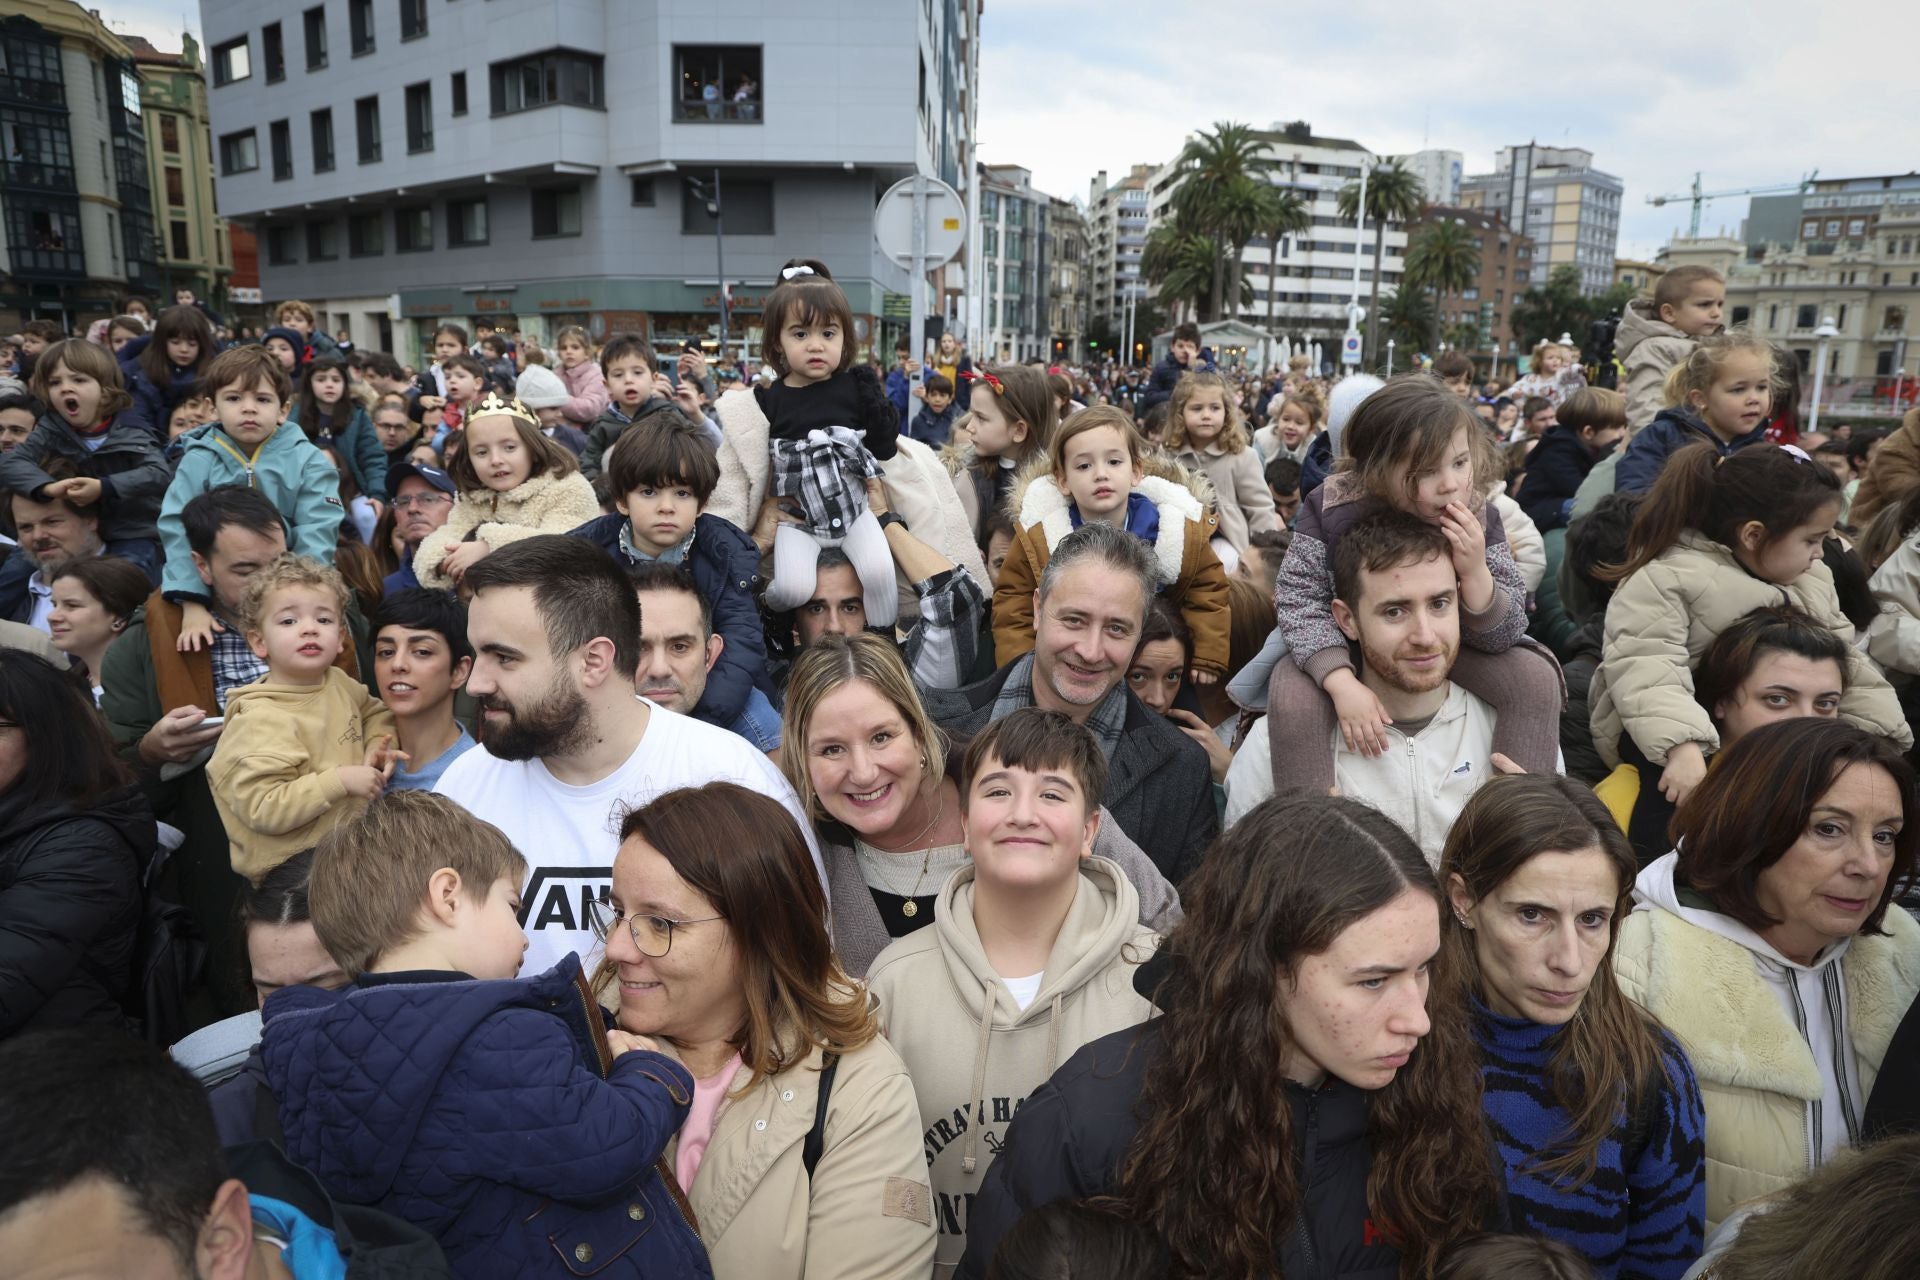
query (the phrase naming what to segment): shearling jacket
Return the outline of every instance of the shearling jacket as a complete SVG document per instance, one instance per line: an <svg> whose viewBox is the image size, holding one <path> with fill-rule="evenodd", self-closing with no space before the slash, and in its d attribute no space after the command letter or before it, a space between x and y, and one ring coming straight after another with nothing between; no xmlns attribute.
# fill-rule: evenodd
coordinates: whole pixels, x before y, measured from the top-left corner
<svg viewBox="0 0 1920 1280"><path fill-rule="evenodd" d="M1850 643L1848 683L1839 711L1851 721L1906 748L1914 741L1894 692L1876 666L1851 645L1854 630L1841 611L1829 569L1819 562L1789 586L1776 585L1749 574L1729 549L1695 530L1686 530L1671 548L1621 583L1607 607L1602 659L1589 688L1594 743L1609 768L1620 763L1619 735L1628 731L1649 761L1663 767L1670 749L1683 742L1696 742L1710 755L1721 743L1707 711L1694 697L1692 670L1714 638L1756 607L1796 605Z"/></svg>
<svg viewBox="0 0 1920 1280"><path fill-rule="evenodd" d="M543 534L566 534L602 514L590 483L577 473L564 476L538 475L503 493L483 488L462 493L444 525L424 538L414 558L415 573L422 586L449 589L455 584L438 569L443 558L461 542L476 537L494 550L511 542Z"/></svg>

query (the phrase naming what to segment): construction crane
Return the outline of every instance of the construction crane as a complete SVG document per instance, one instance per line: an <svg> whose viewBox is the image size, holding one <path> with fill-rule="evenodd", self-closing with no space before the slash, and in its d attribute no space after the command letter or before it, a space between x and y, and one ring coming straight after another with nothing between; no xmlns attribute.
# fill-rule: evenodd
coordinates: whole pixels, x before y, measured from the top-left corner
<svg viewBox="0 0 1920 1280"><path fill-rule="evenodd" d="M1703 204L1716 199L1740 196L1775 194L1797 191L1803 194L1809 190L1818 173L1817 169L1809 173L1799 183L1705 193L1701 190L1701 173L1697 171L1689 194L1649 196L1646 202L1656 207L1661 207L1672 201L1691 200L1692 209L1688 235L1692 238L1698 238Z"/></svg>

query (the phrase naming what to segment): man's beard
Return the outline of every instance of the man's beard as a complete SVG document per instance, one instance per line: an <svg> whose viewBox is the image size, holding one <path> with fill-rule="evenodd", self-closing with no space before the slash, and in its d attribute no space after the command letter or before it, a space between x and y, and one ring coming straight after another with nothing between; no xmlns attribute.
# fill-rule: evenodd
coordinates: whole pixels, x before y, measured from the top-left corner
<svg viewBox="0 0 1920 1280"><path fill-rule="evenodd" d="M494 693L477 699L480 709L507 712L504 722L480 718L480 741L493 756L513 761L565 756L585 745L593 736L592 717L584 697L561 673L537 703L521 710Z"/></svg>
<svg viewBox="0 0 1920 1280"><path fill-rule="evenodd" d="M1441 646L1431 652L1438 652L1443 658L1426 676L1404 671L1393 659L1393 655L1381 653L1369 647L1364 638L1360 642L1365 669L1387 685L1404 693L1415 694L1428 693L1442 686L1450 677L1451 668L1458 653L1458 646ZM1426 656L1423 652L1410 656Z"/></svg>

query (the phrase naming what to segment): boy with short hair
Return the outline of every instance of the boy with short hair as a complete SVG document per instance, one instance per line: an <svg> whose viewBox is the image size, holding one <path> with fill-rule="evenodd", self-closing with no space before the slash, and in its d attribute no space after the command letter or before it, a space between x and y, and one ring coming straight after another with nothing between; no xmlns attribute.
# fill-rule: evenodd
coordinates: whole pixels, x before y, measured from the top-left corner
<svg viewBox="0 0 1920 1280"><path fill-rule="evenodd" d="M689 1113L692 1075L643 1037L611 1031L574 954L543 975L517 979L528 943L517 918L527 862L500 831L433 792L405 791L383 797L318 844L309 888L310 913L318 938L355 982L339 992L296 986L274 993L263 1010L262 1058L290 1155L341 1201L375 1205L436 1235L456 1276L567 1277L588 1266L603 1276L712 1276L703 1246L658 1171L658 1161Z"/></svg>
<svg viewBox="0 0 1920 1280"><path fill-rule="evenodd" d="M447 767L475 744L472 735L454 716L454 703L471 670L474 655L467 638L465 606L449 592L427 588L411 588L384 595L369 621L377 692L394 717L402 763L395 768L388 786L396 790L432 790Z"/></svg>
<svg viewBox="0 0 1920 1280"><path fill-rule="evenodd" d="M1204 370L1214 371L1213 362L1201 359L1201 338L1197 324L1186 322L1176 328L1167 356L1155 366L1147 391L1138 403L1141 410L1148 410L1169 400L1180 378L1189 372Z"/></svg>
<svg viewBox="0 0 1920 1280"><path fill-rule="evenodd" d="M340 357L341 349L335 339L320 327L317 313L311 305L301 300L295 299L282 302L275 309L275 325L298 333L303 347L302 364L312 357Z"/></svg>
<svg viewBox="0 0 1920 1280"><path fill-rule="evenodd" d="M925 377L922 387L924 403L908 425L907 435L937 449L943 447L951 436L955 414L954 397L954 386L951 380L937 372L930 372Z"/></svg>
<svg viewBox="0 0 1920 1280"><path fill-rule="evenodd" d="M333 666L350 637L346 627L347 587L337 571L311 558L285 555L250 578L239 607L249 646L268 669L261 680L234 690L226 703L226 723L206 770L214 800L229 837L233 869L252 881L352 817L382 792L396 765L393 714L359 682Z"/></svg>
<svg viewBox="0 0 1920 1280"><path fill-rule="evenodd" d="M179 649L195 652L211 640L214 625L207 588L195 571L181 513L193 498L219 485L239 483L257 490L272 501L286 521L289 551L331 564L345 510L338 494L339 474L327 457L306 436L297 423L285 421L292 386L283 367L263 347L249 345L230 348L209 362L201 384L213 401L215 421L184 434L179 462L161 503L158 525L164 560L161 590L166 599L183 605Z"/></svg>
<svg viewBox="0 0 1920 1280"><path fill-rule="evenodd" d="M1659 278L1650 296L1629 301L1616 333L1615 348L1626 382L1628 430L1634 433L1650 423L1665 405L1663 384L1670 369L1689 355L1700 337L1721 331L1726 289L1726 278L1715 268L1687 264L1673 269Z"/></svg>
<svg viewBox="0 0 1920 1280"><path fill-rule="evenodd" d="M1277 516L1282 527L1290 529L1298 514L1302 499L1301 489L1303 470L1300 462L1290 457L1277 457L1265 467L1264 478L1274 502Z"/></svg>
<svg viewBox="0 0 1920 1280"><path fill-rule="evenodd" d="M1620 391L1588 386L1572 392L1558 409L1556 426L1549 428L1526 459L1526 477L1517 500L1542 533L1568 525L1576 493L1596 463L1614 451L1626 436L1626 398Z"/></svg>
<svg viewBox="0 0 1920 1280"><path fill-rule="evenodd" d="M441 407L441 425L445 432L450 433L463 430L473 409L487 395L488 375L485 363L472 355L461 353L444 360L440 369L446 388L445 402Z"/></svg>
<svg viewBox="0 0 1920 1280"><path fill-rule="evenodd" d="M610 400L608 408L597 418L588 433L588 443L580 456L581 472L590 480L598 478L603 468L603 455L630 427L645 422L662 425L689 421L678 405L666 394L667 384L660 371L657 355L645 340L633 335L622 335L609 341L601 351L601 363Z"/></svg>

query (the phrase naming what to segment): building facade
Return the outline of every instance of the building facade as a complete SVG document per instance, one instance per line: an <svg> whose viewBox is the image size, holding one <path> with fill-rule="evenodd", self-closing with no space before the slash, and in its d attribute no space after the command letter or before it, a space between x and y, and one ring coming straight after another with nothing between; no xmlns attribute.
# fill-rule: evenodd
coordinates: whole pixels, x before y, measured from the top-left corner
<svg viewBox="0 0 1920 1280"><path fill-rule="evenodd" d="M141 79L130 49L93 13L68 0L11 0L0 22L0 290L0 320L12 325L33 318L54 319L69 327L112 313L121 294L158 292L157 243L143 127Z"/></svg>
<svg viewBox="0 0 1920 1280"><path fill-rule="evenodd" d="M1030 171L1015 165L983 165L978 172L981 184L980 265L979 285L984 306L982 328L972 354L999 361L1022 361L1045 356L1049 352L1050 276L1048 267L1050 197L1032 188Z"/></svg>
<svg viewBox="0 0 1920 1280"><path fill-rule="evenodd" d="M1053 197L1048 211L1048 327L1051 338L1050 358L1057 362L1081 363L1087 356L1086 337L1089 314L1088 278L1089 228L1087 220L1078 203Z"/></svg>
<svg viewBox="0 0 1920 1280"><path fill-rule="evenodd" d="M205 67L197 41L183 32L181 53L165 53L139 37L126 38L141 74L142 116L159 243L159 270L167 303L176 288L189 288L220 313L229 309L227 293L233 268L229 229L215 211L214 173Z"/></svg>
<svg viewBox="0 0 1920 1280"><path fill-rule="evenodd" d="M1460 204L1500 214L1512 230L1535 241L1538 279L1544 280L1554 268L1568 264L1579 268L1583 294L1600 295L1613 285L1623 181L1593 167L1593 153L1579 148L1552 148L1530 143L1502 149L1497 153L1495 171L1462 179Z"/></svg>
<svg viewBox="0 0 1920 1280"><path fill-rule="evenodd" d="M439 322L510 321L538 340L562 324L582 323L597 337L634 330L667 350L690 338L714 342L726 298L732 352L757 346L760 309L784 262L798 255L824 260L850 298L859 348L888 349L890 332L905 329L906 272L880 252L871 228L879 194L915 171L966 185L979 0L935 0L923 6L852 0L829 15L774 15L743 27L695 0L491 0L486 4L202 0L221 210L259 235L265 302L299 297L317 305L328 327L412 360Z"/></svg>
<svg viewBox="0 0 1920 1280"><path fill-rule="evenodd" d="M1139 270L1148 227L1148 192L1155 166L1136 163L1128 175L1111 184L1104 169L1090 181L1087 216L1089 248L1087 266L1090 324L1097 324L1117 338L1123 337L1129 299L1138 307L1147 292Z"/></svg>
<svg viewBox="0 0 1920 1280"><path fill-rule="evenodd" d="M1613 284L1630 286L1644 293L1650 293L1657 281L1669 268L1659 261L1652 262L1622 258L1615 260Z"/></svg>
<svg viewBox="0 0 1920 1280"><path fill-rule="evenodd" d="M1490 353L1511 352L1515 336L1511 322L1512 303L1538 282L1534 263L1535 247L1532 238L1513 232L1498 215L1483 210L1453 206L1429 206L1415 225L1449 220L1469 228L1479 255L1480 269L1474 285L1459 292L1443 294L1437 299L1443 334L1471 327L1478 334L1471 350Z"/></svg>
<svg viewBox="0 0 1920 1280"><path fill-rule="evenodd" d="M1464 171L1464 158L1460 151L1430 149L1390 158L1419 178L1429 204L1452 207L1459 205Z"/></svg>

